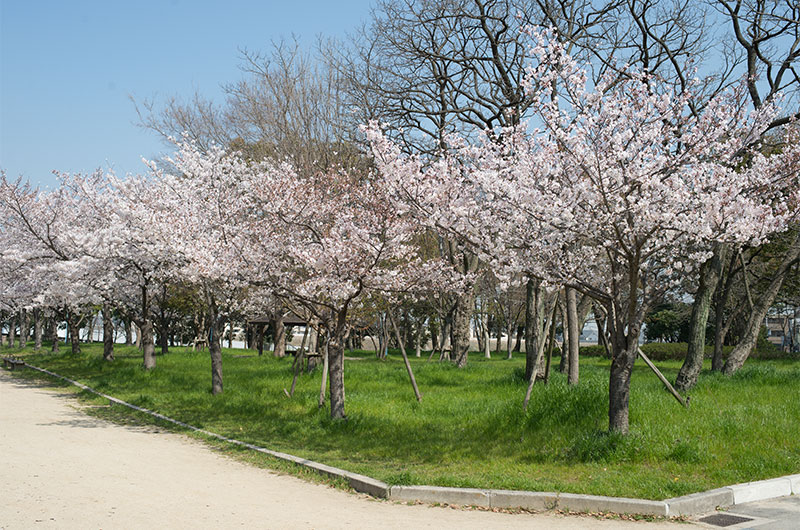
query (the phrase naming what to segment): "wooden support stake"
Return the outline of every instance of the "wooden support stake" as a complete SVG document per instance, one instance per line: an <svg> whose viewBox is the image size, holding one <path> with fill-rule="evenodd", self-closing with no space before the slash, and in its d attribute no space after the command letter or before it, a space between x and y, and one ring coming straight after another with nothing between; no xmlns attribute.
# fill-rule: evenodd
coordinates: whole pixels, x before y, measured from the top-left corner
<svg viewBox="0 0 800 530"><path fill-rule="evenodd" d="M321 408L325 405L326 384L328 375L329 364L328 349L328 342L326 341L325 343L323 356L324 355L321 385L318 404L318 407Z"/></svg>
<svg viewBox="0 0 800 530"><path fill-rule="evenodd" d="M410 363L406 354L405 348L397 326L393 317L391 310L387 311L387 312L397 340L400 347L401 352L415 395L418 402L421 402L421 395L418 388Z"/></svg>
<svg viewBox="0 0 800 530"><path fill-rule="evenodd" d="M658 369L644 353L641 348L637 348L639 355L656 375L681 405L687 408L689 407L689 402L687 397L686 401L674 388Z"/></svg>

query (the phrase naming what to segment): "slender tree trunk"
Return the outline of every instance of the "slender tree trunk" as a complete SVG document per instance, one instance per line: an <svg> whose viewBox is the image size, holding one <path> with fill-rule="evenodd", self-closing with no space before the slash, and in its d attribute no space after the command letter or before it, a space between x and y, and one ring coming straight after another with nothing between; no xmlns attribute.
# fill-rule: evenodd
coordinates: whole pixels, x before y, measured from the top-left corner
<svg viewBox="0 0 800 530"><path fill-rule="evenodd" d="M507 354L506 358L510 360L512 357L512 335L514 327L513 323L509 323L506 330L507 334L506 353Z"/></svg>
<svg viewBox="0 0 800 530"><path fill-rule="evenodd" d="M210 320L209 345L209 349L211 364L211 379L212 395L216 395L223 392L223 377L222 368L221 339L220 335L221 321L216 303L212 300L209 304Z"/></svg>
<svg viewBox="0 0 800 530"><path fill-rule="evenodd" d="M34 349L37 353L41 350L42 346L43 330L43 323L42 312L40 308L33 309L34 323Z"/></svg>
<svg viewBox="0 0 800 530"><path fill-rule="evenodd" d="M102 308L103 328L103 359L107 361L114 361L114 328L110 304L104 303Z"/></svg>
<svg viewBox="0 0 800 530"><path fill-rule="evenodd" d="M21 311L19 340L21 348L26 348L28 340L30 331L30 315L26 309L22 309Z"/></svg>
<svg viewBox="0 0 800 530"><path fill-rule="evenodd" d="M68 314L68 329L70 337L71 348L71 352L73 355L77 355L81 353L79 331L81 318L73 312L71 310Z"/></svg>
<svg viewBox="0 0 800 530"><path fill-rule="evenodd" d="M457 296L453 316L452 332L453 338L451 358L456 365L460 368L466 366L468 359L468 352L470 344L470 318L472 314L473 300L473 294L471 290L467 293L462 293Z"/></svg>
<svg viewBox="0 0 800 530"><path fill-rule="evenodd" d="M798 231L766 290L764 290L755 302L744 333L741 340L732 350L723 368L723 373L729 375L739 370L755 347L760 328L781 287L789 269L800 256L800 231Z"/></svg>
<svg viewBox="0 0 800 530"><path fill-rule="evenodd" d="M580 336L578 311L577 302L577 292L572 288L567 287L565 292L567 309L567 320L569 329L568 340L569 353L568 372L568 385L577 385L579 381L579 356Z"/></svg>
<svg viewBox="0 0 800 530"><path fill-rule="evenodd" d="M702 265L699 272L699 284L692 307L687 354L683 364L675 380L675 387L679 390L687 390L696 384L702 367L705 352L706 330L713 294L716 290L727 250L727 246L719 245L714 249L714 255Z"/></svg>
<svg viewBox="0 0 800 530"><path fill-rule="evenodd" d="M421 356L422 343L421 345L422 337L423 326L424 325L420 324L415 335L414 343L415 349L415 356L420 359Z"/></svg>

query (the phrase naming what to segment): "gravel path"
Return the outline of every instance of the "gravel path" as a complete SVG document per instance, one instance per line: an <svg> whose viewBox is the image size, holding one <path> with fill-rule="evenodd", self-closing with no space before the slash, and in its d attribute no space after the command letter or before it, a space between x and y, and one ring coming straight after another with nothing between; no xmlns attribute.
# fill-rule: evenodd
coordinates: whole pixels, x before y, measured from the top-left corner
<svg viewBox="0 0 800 530"><path fill-rule="evenodd" d="M489 529L544 528L548 529L595 528L679 529L688 527L671 523L639 523L550 514L509 514L420 506L405 506L356 495L245 465L217 453L200 443L184 436L151 428L120 426L82 414L70 395L16 379L0 368L0 530L27 528L122 528L126 529L145 528L352 528L410 529L425 528Z"/></svg>

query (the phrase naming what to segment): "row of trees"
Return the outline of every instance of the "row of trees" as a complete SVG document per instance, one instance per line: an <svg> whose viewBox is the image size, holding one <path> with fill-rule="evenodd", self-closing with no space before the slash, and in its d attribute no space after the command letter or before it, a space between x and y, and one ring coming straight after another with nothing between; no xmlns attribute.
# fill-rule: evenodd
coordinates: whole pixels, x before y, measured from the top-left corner
<svg viewBox="0 0 800 530"><path fill-rule="evenodd" d="M124 308L142 330L145 369L153 368L152 295L166 283L186 285L200 295L210 331L213 391L223 390L218 328L232 310L284 312L287 307L316 319L327 333L332 417L344 417L343 347L349 335L372 310L403 305L411 336L440 316L439 337L451 336L451 360L464 367L475 309L495 297L509 337L517 315L524 313L526 378L536 381L562 288L570 382L578 383L578 339L584 318L592 310L611 355L609 428L623 433L628 430L628 389L644 314L665 295L694 294L689 355L677 383L685 389L697 382L710 306L722 323L728 317L738 285L745 285L749 303L748 325L723 369L730 374L743 364L765 315L800 254L796 230L798 145L791 107L798 78L793 68L800 49L797 6L779 2L612 2L414 1L379 4L374 20L347 45L321 45L321 62L280 43L269 57L245 53L246 79L228 87L229 101L223 108L202 100L141 106L143 124L166 135L187 134L166 164L151 164L148 177L64 176L59 190L38 192L18 182L3 182L4 298L19 306L74 307L78 303ZM774 236L769 283L756 292L748 286L756 256L765 257L763 242ZM729 40L713 34L707 20L727 23ZM715 53L726 61L702 64ZM524 302L512 293L524 288ZM711 73L698 79L697 67Z"/></svg>

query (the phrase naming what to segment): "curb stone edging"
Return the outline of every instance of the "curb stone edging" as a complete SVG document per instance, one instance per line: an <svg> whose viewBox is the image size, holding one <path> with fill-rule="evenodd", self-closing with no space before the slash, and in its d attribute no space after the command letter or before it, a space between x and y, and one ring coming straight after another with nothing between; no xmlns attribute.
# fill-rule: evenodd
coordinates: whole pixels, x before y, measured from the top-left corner
<svg viewBox="0 0 800 530"><path fill-rule="evenodd" d="M42 368L25 363L27 367L65 381L84 390L118 404L215 439L250 449L306 468L329 477L346 481L351 488L358 492L393 501L476 506L491 508L520 508L535 511L558 509L579 512L604 512L649 515L668 517L697 515L743 503L800 494L800 474L759 481L738 484L660 501L640 499L564 493L406 485L389 485L376 479L281 452L271 450L196 427L102 393L83 384Z"/></svg>

